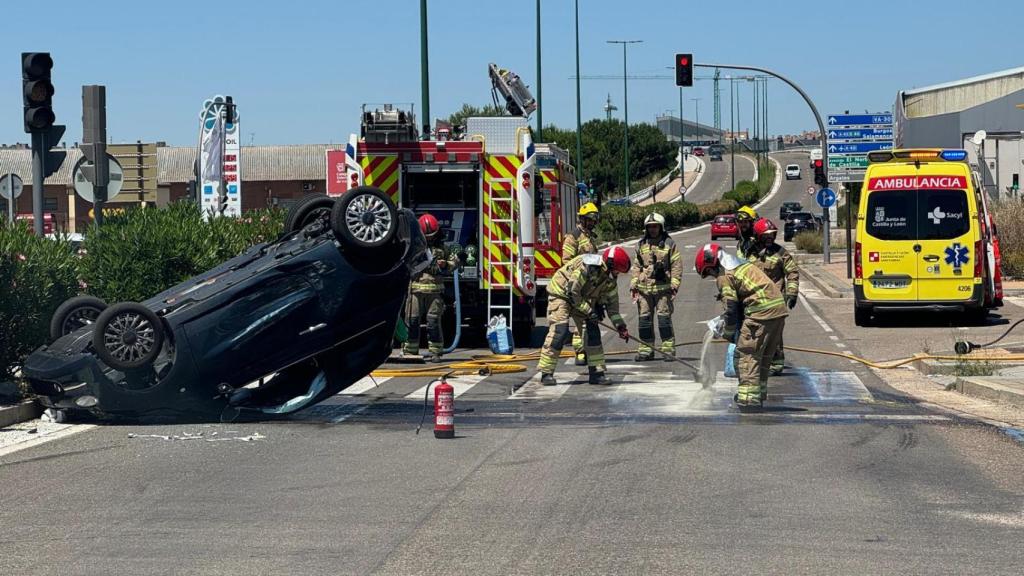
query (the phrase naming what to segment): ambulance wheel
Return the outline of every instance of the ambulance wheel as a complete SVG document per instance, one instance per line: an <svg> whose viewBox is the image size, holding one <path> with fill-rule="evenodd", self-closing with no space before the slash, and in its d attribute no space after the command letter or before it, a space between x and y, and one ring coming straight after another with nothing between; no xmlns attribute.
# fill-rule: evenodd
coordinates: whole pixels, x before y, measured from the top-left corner
<svg viewBox="0 0 1024 576"><path fill-rule="evenodd" d="M376 249L388 245L396 235L398 224L398 213L397 208L390 198L378 188L367 186L360 186L353 190L346 192L334 206L331 215L331 225L333 230L347 247L362 249Z"/></svg>
<svg viewBox="0 0 1024 576"><path fill-rule="evenodd" d="M871 308L865 307L855 307L855 323L857 326L866 327L871 326L872 322L872 312Z"/></svg>
<svg viewBox="0 0 1024 576"><path fill-rule="evenodd" d="M300 198L289 208L284 221L284 232L288 234L302 229L318 220L329 222L335 200L322 194L311 194Z"/></svg>

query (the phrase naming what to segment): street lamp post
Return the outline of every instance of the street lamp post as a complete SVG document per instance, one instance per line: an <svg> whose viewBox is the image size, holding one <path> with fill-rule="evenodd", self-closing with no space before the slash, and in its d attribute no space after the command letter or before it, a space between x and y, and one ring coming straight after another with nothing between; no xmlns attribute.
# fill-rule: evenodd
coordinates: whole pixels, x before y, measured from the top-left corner
<svg viewBox="0 0 1024 576"><path fill-rule="evenodd" d="M695 110L695 139L699 142L701 141L701 137L699 121L699 111L698 102L703 98L691 98L690 100L694 102Z"/></svg>
<svg viewBox="0 0 1024 576"><path fill-rule="evenodd" d="M429 75L428 50L427 21L427 0L421 0L420 5L421 41L421 89L423 124L423 139L429 139L430 129Z"/></svg>
<svg viewBox="0 0 1024 576"><path fill-rule="evenodd" d="M577 163L576 167L577 181L583 181L582 139L581 132L581 96L580 73L579 31L579 0L575 0L575 31L576 53L576 137Z"/></svg>
<svg viewBox="0 0 1024 576"><path fill-rule="evenodd" d="M537 70L537 92L536 96L537 106L537 142L543 142L542 105L542 78L541 55L541 4L540 0L536 0L536 48Z"/></svg>
<svg viewBox="0 0 1024 576"><path fill-rule="evenodd" d="M628 85L627 62L627 46L630 44L642 43L642 40L608 40L607 43L612 44L621 44L623 49L623 66L624 100L623 104L624 114L624 162L625 192L628 197L630 192L629 169L629 150L628 127Z"/></svg>
<svg viewBox="0 0 1024 576"><path fill-rule="evenodd" d="M735 176L735 150L737 138L735 122L735 108L734 104L735 84L735 77L729 76L730 86L730 122L731 144L730 148L731 164L731 189L735 190L736 185Z"/></svg>

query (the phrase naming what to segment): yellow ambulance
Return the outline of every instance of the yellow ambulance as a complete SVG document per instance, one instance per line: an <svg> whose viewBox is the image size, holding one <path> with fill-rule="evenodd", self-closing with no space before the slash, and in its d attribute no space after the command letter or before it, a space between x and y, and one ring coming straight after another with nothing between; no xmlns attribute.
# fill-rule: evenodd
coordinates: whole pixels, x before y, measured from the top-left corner
<svg viewBox="0 0 1024 576"><path fill-rule="evenodd" d="M967 161L965 150L921 149L899 149L870 153L859 204L854 255L855 323L860 326L870 325L876 312L918 310L963 312L979 320L1000 303L996 295L997 266L993 247L994 231L990 229L987 202Z"/></svg>

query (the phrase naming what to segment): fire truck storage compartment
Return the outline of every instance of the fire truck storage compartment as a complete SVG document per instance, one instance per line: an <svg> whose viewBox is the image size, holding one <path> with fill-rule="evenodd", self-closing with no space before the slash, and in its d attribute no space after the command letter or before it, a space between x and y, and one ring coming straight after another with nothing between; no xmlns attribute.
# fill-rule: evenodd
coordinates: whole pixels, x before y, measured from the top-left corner
<svg viewBox="0 0 1024 576"><path fill-rule="evenodd" d="M434 207L477 209L480 186L480 173L479 164L403 164L403 205L417 212Z"/></svg>

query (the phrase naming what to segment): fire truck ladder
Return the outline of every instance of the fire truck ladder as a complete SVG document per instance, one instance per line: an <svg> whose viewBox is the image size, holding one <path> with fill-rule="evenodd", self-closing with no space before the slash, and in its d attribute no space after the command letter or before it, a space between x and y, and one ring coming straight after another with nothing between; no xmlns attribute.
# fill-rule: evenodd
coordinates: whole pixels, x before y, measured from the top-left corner
<svg viewBox="0 0 1024 576"><path fill-rule="evenodd" d="M492 183L492 192L489 196L489 210L491 218L491 225L487 232L491 250L487 260L489 284L488 295L488 320L500 314L505 316L508 327L512 326L514 298L514 286L517 255L519 251L517 245L518 237L514 215L516 206L513 191L516 181L512 179L494 179ZM510 232L506 238L495 232L507 228ZM508 190L507 196L495 192L495 187Z"/></svg>

